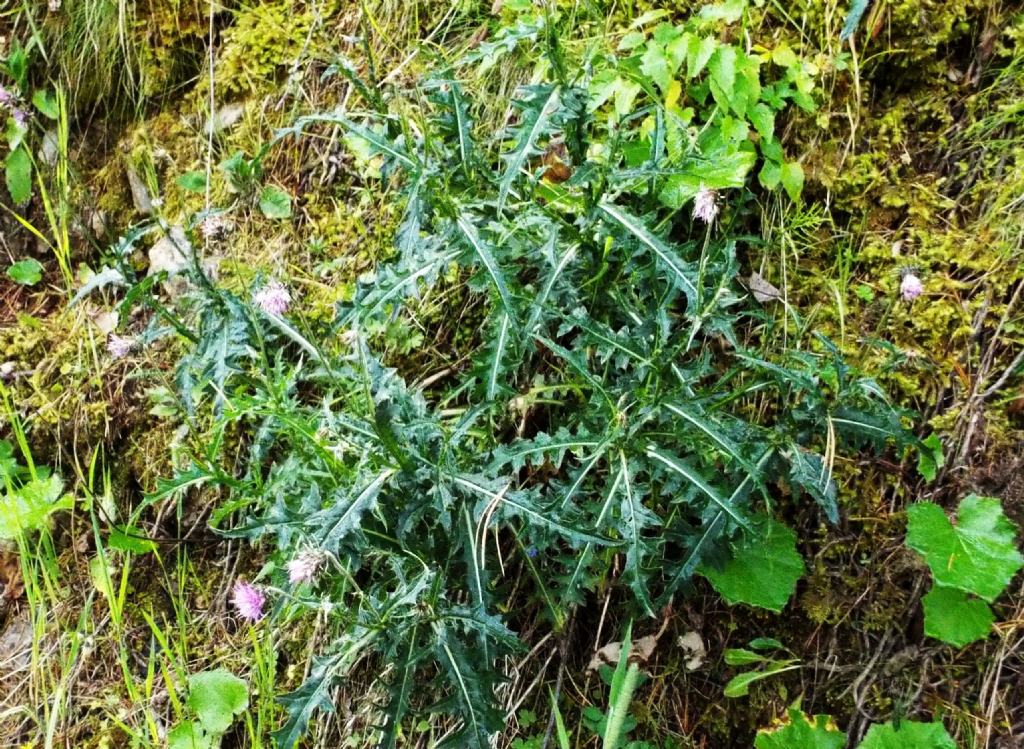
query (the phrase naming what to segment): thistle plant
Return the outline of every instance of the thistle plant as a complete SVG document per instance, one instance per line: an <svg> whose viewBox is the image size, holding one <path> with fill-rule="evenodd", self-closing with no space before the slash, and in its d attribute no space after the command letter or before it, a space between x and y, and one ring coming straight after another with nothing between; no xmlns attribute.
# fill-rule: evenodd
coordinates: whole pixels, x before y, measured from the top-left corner
<svg viewBox="0 0 1024 749"><path fill-rule="evenodd" d="M770 537L795 556L793 534L772 516L808 500L832 523L839 513L830 460L837 450L912 445L899 413L887 404L877 383L846 365L838 349L822 337L797 350L758 350L756 329L770 324L737 284L743 246L738 225L703 226L720 220L721 190L732 187L730 222L738 220L748 176L760 160L762 185L800 192L773 132L775 113L807 99L791 68L761 82L756 58L712 35L706 20L658 27L637 53L568 66L553 34L545 34L549 77L520 90L507 128L489 135L473 124L474 103L451 72L440 73L385 101L373 95L374 112L339 111L302 117L276 137L280 143L322 126L339 127L382 163L381 176L398 190L405 209L395 237L395 257L363 280L329 325L294 319L286 287L273 281L246 298L202 280L191 300L188 352L176 375L186 409L211 408L213 440L163 492L205 483L223 488L229 501L212 521L224 536L265 542L278 567L268 575L282 584L314 583L331 600L341 635L315 663L305 684L283 699L290 717L277 735L278 745L290 749L351 664L372 652L383 661L380 746L395 747L406 716L432 706L459 716L461 728L446 745L484 749L505 721L495 699L501 657L521 645L497 606L508 592L506 565L519 563L531 578L535 605L557 630L607 576L617 556L636 616L650 616L688 588L700 570L717 570ZM380 357L373 333L458 270L487 311L468 364L447 387L414 388ZM244 434L244 461L224 469L224 434ZM234 592L241 615L258 620L264 611L247 587ZM442 677L428 690L418 685L425 672ZM285 609L321 605L296 596ZM518 26L523 37L552 20ZM668 106L658 91L676 92Z"/></svg>

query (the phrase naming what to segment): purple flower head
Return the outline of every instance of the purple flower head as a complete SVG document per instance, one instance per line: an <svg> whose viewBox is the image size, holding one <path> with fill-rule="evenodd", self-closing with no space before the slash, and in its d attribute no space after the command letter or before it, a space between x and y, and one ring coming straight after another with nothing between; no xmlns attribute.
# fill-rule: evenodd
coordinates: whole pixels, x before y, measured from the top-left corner
<svg viewBox="0 0 1024 749"><path fill-rule="evenodd" d="M718 195L717 191L707 188L702 185L694 198L693 217L702 221L706 224L711 224L717 216L719 211L718 202Z"/></svg>
<svg viewBox="0 0 1024 749"><path fill-rule="evenodd" d="M232 603L240 616L244 619L255 622L263 618L265 614L263 610L266 600L264 593L257 587L243 580L239 579L234 585L232 593Z"/></svg>
<svg viewBox="0 0 1024 749"><path fill-rule="evenodd" d="M134 338L122 336L115 333L111 333L108 338L106 346L108 352L113 359L119 359L129 354L135 346L136 342Z"/></svg>
<svg viewBox="0 0 1024 749"><path fill-rule="evenodd" d="M912 272L905 272L901 281L900 290L901 295L904 301L909 302L913 301L923 293L924 289L923 284L919 278Z"/></svg>
<svg viewBox="0 0 1024 749"><path fill-rule="evenodd" d="M313 581L323 561L323 553L312 549L302 551L286 564L290 583L295 584Z"/></svg>
<svg viewBox="0 0 1024 749"><path fill-rule="evenodd" d="M28 126L29 115L28 112L23 109L16 107L12 109L12 116L16 124L20 127L24 128Z"/></svg>
<svg viewBox="0 0 1024 749"><path fill-rule="evenodd" d="M526 551L527 555L531 558L535 558L538 554L538 549L534 546L530 545Z"/></svg>
<svg viewBox="0 0 1024 749"><path fill-rule="evenodd" d="M4 86L0 85L0 105L5 107L10 106L15 102L15 95Z"/></svg>
<svg viewBox="0 0 1024 749"><path fill-rule="evenodd" d="M277 280L271 280L260 289L253 297L253 301L260 309L269 314L280 316L287 312L291 302L291 296L287 288Z"/></svg>

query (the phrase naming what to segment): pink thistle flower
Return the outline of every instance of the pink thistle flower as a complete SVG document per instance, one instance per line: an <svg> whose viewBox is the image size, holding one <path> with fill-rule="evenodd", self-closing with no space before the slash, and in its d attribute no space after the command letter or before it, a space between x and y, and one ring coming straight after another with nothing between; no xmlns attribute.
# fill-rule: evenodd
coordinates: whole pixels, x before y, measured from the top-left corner
<svg viewBox="0 0 1024 749"><path fill-rule="evenodd" d="M265 614L263 610L266 600L264 593L257 587L241 579L235 583L232 593L232 603L240 616L244 619L255 622L263 618Z"/></svg>
<svg viewBox="0 0 1024 749"><path fill-rule="evenodd" d="M111 333L108 338L106 345L107 350L113 359L119 359L124 357L130 353L136 344L136 340L131 337L121 336L115 333Z"/></svg>
<svg viewBox="0 0 1024 749"><path fill-rule="evenodd" d="M718 195L717 191L707 188L702 185L694 198L693 217L702 221L706 224L711 224L717 216L719 211L718 202Z"/></svg>
<svg viewBox="0 0 1024 749"><path fill-rule="evenodd" d="M323 554L317 550L308 549L301 552L288 562L286 566L289 576L289 580L292 584L296 584L313 581L323 560Z"/></svg>
<svg viewBox="0 0 1024 749"><path fill-rule="evenodd" d="M904 272L899 290L904 301L909 302L913 301L923 293L924 287L920 279L913 272Z"/></svg>
<svg viewBox="0 0 1024 749"><path fill-rule="evenodd" d="M287 312L291 302L291 296L287 288L278 281L272 280L263 286L253 297L254 303L262 310L270 315L280 316Z"/></svg>

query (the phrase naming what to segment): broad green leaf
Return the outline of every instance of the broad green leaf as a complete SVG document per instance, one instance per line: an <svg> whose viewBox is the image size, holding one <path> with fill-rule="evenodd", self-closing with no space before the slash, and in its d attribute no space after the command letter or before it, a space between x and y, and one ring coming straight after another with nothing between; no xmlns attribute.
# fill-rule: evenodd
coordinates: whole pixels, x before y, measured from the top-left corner
<svg viewBox="0 0 1024 749"><path fill-rule="evenodd" d="M702 21L709 22L723 22L726 24L736 23L742 16L747 4L747 0L724 0L721 2L704 5L701 9L699 16Z"/></svg>
<svg viewBox="0 0 1024 749"><path fill-rule="evenodd" d="M650 78L659 88L663 94L668 90L674 72L671 62L662 46L652 40L648 42L646 50L641 60L640 68L642 73Z"/></svg>
<svg viewBox="0 0 1024 749"><path fill-rule="evenodd" d="M766 189L773 190L781 183L781 165L777 162L766 159L760 171L758 176L760 184Z"/></svg>
<svg viewBox="0 0 1024 749"><path fill-rule="evenodd" d="M32 180L32 162L27 147L21 145L8 154L5 164L5 170L6 182L12 202L19 205L28 201L31 196Z"/></svg>
<svg viewBox="0 0 1024 749"><path fill-rule="evenodd" d="M938 472L945 464L945 459L942 442L938 435L932 434L920 443L918 450L918 458L917 469L919 474L929 482L934 480Z"/></svg>
<svg viewBox="0 0 1024 749"><path fill-rule="evenodd" d="M731 107L736 81L736 64L737 52L736 48L730 45L720 45L707 64L710 73L711 91L716 102L723 107Z"/></svg>
<svg viewBox="0 0 1024 749"><path fill-rule="evenodd" d="M968 597L963 591L936 585L921 599L925 615L924 630L925 634L960 648L990 635L994 617L992 611L982 599Z"/></svg>
<svg viewBox="0 0 1024 749"><path fill-rule="evenodd" d="M796 162L787 162L781 165L780 176L780 180L783 187L792 201L798 201L804 184L804 173L800 164Z"/></svg>
<svg viewBox="0 0 1024 749"><path fill-rule="evenodd" d="M754 534L746 534L740 544L734 549L732 558L721 570L708 565L699 567L699 571L730 604L743 603L781 612L794 592L797 580L804 574L804 563L796 548L796 534L785 525L765 517Z"/></svg>
<svg viewBox="0 0 1024 749"><path fill-rule="evenodd" d="M798 65L799 59L796 54L788 44L783 42L771 52L771 56L772 62L781 67L788 68Z"/></svg>
<svg viewBox="0 0 1024 749"><path fill-rule="evenodd" d="M956 744L950 736L941 722L928 723L900 720L897 728L892 724L877 724L870 727L862 742L858 745L858 749L958 749Z"/></svg>
<svg viewBox="0 0 1024 749"><path fill-rule="evenodd" d="M760 730L755 739L755 749L843 749L846 744L846 735L835 726L829 715L816 715L812 718L796 708L789 708L789 722L780 727Z"/></svg>
<svg viewBox="0 0 1024 749"><path fill-rule="evenodd" d="M188 681L189 687L188 706L197 717L205 731L215 736L225 733L237 715L241 713L248 705L248 684L225 669L217 669L189 676Z"/></svg>
<svg viewBox="0 0 1024 749"><path fill-rule="evenodd" d="M692 79L699 75L712 57L719 45L718 40L713 36L700 37L693 35L687 38L688 43L686 55L687 77Z"/></svg>
<svg viewBox="0 0 1024 749"><path fill-rule="evenodd" d="M908 509L907 545L922 555L932 571L937 584L975 594L990 602L1000 595L1024 562L1015 544L1015 526L1005 517L999 499L970 495L960 503L955 526L950 522L942 508L930 502L917 503Z"/></svg>
<svg viewBox="0 0 1024 749"><path fill-rule="evenodd" d="M71 496L63 493L63 481L55 474L45 478L36 478L11 492L0 495L0 539L13 540L26 532L44 527L52 514L59 511L73 509L74 501Z"/></svg>
<svg viewBox="0 0 1024 749"><path fill-rule="evenodd" d="M646 38L643 32L635 30L624 34L617 47L617 51L629 51L643 44Z"/></svg>
<svg viewBox="0 0 1024 749"><path fill-rule="evenodd" d="M678 210L696 195L702 187L716 190L742 187L757 158L753 150L746 148L737 148L731 146L710 154L701 159L688 159L676 168L666 179L658 196L660 201L667 206Z"/></svg>
<svg viewBox="0 0 1024 749"><path fill-rule="evenodd" d="M206 733L200 725L193 721L188 721L178 725L167 733L167 749L213 749L213 737Z"/></svg>
<svg viewBox="0 0 1024 749"><path fill-rule="evenodd" d="M157 548L156 543L145 535L144 531L133 526L120 525L112 528L107 541L109 548L136 554L142 554L155 552Z"/></svg>
<svg viewBox="0 0 1024 749"><path fill-rule="evenodd" d="M56 99L50 91L41 89L35 91L32 97L32 102L38 111L51 120L57 120L59 116L59 107Z"/></svg>
<svg viewBox="0 0 1024 749"><path fill-rule="evenodd" d="M775 119L775 111L763 103L757 103L748 110L748 116L751 122L758 133L763 139L771 139L774 133Z"/></svg>
<svg viewBox="0 0 1024 749"><path fill-rule="evenodd" d="M19 284L29 286L36 284L41 280L42 276L43 266L36 260L32 258L26 258L12 264L7 271L7 275L14 281Z"/></svg>
<svg viewBox="0 0 1024 749"><path fill-rule="evenodd" d="M205 192L207 183L206 173L202 171L191 171L180 175L176 178L175 183L181 188L187 191L197 193L201 193Z"/></svg>
<svg viewBox="0 0 1024 749"><path fill-rule="evenodd" d="M291 197L285 190L273 185L267 185L260 194L259 202L259 206L265 217L272 219L288 219L292 214L291 201Z"/></svg>

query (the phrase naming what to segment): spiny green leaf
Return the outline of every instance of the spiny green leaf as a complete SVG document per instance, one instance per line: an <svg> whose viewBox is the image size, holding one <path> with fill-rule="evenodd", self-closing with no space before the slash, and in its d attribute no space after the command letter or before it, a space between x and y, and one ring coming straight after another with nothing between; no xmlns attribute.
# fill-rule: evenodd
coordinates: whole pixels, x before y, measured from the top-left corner
<svg viewBox="0 0 1024 749"><path fill-rule="evenodd" d="M560 86L547 84L528 88L526 98L515 101L522 113L520 122L515 131L515 144L511 151L502 157L506 164L506 168L500 179L497 206L499 214L503 209L510 190L531 157L540 154L537 143L549 129L553 117L559 109L562 90Z"/></svg>
<svg viewBox="0 0 1024 749"><path fill-rule="evenodd" d="M694 468L677 458L650 445L647 449L647 455L655 459L694 485L718 506L741 527L751 529L749 521L733 506Z"/></svg>
<svg viewBox="0 0 1024 749"><path fill-rule="evenodd" d="M628 236L636 240L642 248L654 254L668 271L671 282L685 293L690 307L695 306L698 295L695 283L696 274L688 264L681 260L673 249L647 229L640 220L622 208L610 202L605 201L599 204L600 211Z"/></svg>
<svg viewBox="0 0 1024 749"><path fill-rule="evenodd" d="M541 431L531 439L520 440L496 448L489 469L494 472L509 464L513 471L519 471L528 463L536 466L549 461L554 469L560 468L567 453L578 455L587 450L597 448L603 441L584 432L577 436L572 434L568 429L562 427L552 436Z"/></svg>
<svg viewBox="0 0 1024 749"><path fill-rule="evenodd" d="M509 317L510 322L515 322L514 309L505 277L495 257L493 249L480 235L469 214L461 213L457 218L455 223L463 240L484 266L498 293L502 303L504 311Z"/></svg>
<svg viewBox="0 0 1024 749"><path fill-rule="evenodd" d="M463 747L470 749L490 749L490 738L504 726L500 713L495 709L493 692L488 679L484 676L482 666L486 668L491 664L474 663L462 645L445 628L440 628L435 646L437 659L452 691L464 724L463 729L446 741L442 746Z"/></svg>
<svg viewBox="0 0 1024 749"><path fill-rule="evenodd" d="M870 0L852 0L842 29L840 33L840 41L844 41L852 37L858 26L862 18L870 4Z"/></svg>
<svg viewBox="0 0 1024 749"><path fill-rule="evenodd" d="M644 529L661 526L660 518L642 504L642 495L638 487L634 485L632 475L624 452L619 451L619 469L622 487L618 528L625 545L626 551L624 574L639 603L648 616L654 616L654 610L646 581L647 576L643 568L645 558L652 552L653 542L647 541L643 535Z"/></svg>
<svg viewBox="0 0 1024 749"><path fill-rule="evenodd" d="M389 469L380 473L357 493L350 497L338 496L334 504L310 518L310 526L317 529L316 535L319 548L332 553L336 553L340 544L345 540L347 536L359 528L363 514L372 509L382 489L394 471Z"/></svg>
<svg viewBox="0 0 1024 749"><path fill-rule="evenodd" d="M760 482L760 471L742 455L739 449L728 435L726 435L722 427L701 414L695 406L691 404L686 405L670 402L663 405L666 409L680 418L690 426L695 428L709 438L713 444L740 465L755 482Z"/></svg>

